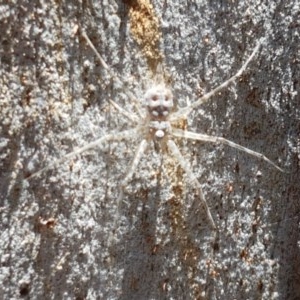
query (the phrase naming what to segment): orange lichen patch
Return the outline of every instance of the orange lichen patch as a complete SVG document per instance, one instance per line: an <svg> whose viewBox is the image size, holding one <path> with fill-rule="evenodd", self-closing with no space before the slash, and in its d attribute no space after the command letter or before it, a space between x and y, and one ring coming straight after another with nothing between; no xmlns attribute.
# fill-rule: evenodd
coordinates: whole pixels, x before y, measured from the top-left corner
<svg viewBox="0 0 300 300"><path fill-rule="evenodd" d="M184 176L184 172L183 170L172 157L165 159L164 165L168 178L171 178L172 193L169 200L170 208L169 217L171 222L172 230L174 237L180 239L185 235L184 228L186 227L185 220L183 213L184 209L182 200L185 196L186 186L186 182Z"/></svg>
<svg viewBox="0 0 300 300"><path fill-rule="evenodd" d="M131 32L134 38L142 49L142 51L147 60L148 65L150 70L155 74L158 64L162 62L162 55L159 50L159 44L161 36L159 21L155 13L155 11L149 0L134 0L128 1L124 1L129 5L129 12L130 26Z"/></svg>
<svg viewBox="0 0 300 300"><path fill-rule="evenodd" d="M183 130L187 130L188 125L187 120L186 118L182 118L182 119L175 121L177 122L172 122L172 127L177 128Z"/></svg>

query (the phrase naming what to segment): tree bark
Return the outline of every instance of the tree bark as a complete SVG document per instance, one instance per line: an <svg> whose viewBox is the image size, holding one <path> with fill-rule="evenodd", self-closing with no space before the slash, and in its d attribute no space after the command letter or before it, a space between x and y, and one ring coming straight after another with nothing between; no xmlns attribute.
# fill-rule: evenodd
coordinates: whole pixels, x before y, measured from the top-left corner
<svg viewBox="0 0 300 300"><path fill-rule="evenodd" d="M1 40L0 47L1 68L0 73L0 144L1 148L0 213L1 242L0 299L296 299L300 298L300 272L299 223L300 209L299 160L300 156L299 45L299 4L295 1L181 1L177 0L95 1L13 1L0 5ZM151 146L143 157L119 204L120 184L127 172L140 140L134 136L126 141L111 142L66 160L30 179L33 174L73 151L105 135L134 127L132 123L111 104L110 99L132 114L136 112L136 102L141 102L146 88L163 81L173 92L178 107L183 107L220 84L238 71L259 41L263 44L242 76L232 85L192 112L180 127L196 132L223 137L265 155L287 172L280 172L268 164L248 154L226 146L180 140L175 141L198 179L218 230L217 238L211 228L194 186L175 160L163 149ZM104 68L80 33L80 29L85 31L111 71Z"/></svg>

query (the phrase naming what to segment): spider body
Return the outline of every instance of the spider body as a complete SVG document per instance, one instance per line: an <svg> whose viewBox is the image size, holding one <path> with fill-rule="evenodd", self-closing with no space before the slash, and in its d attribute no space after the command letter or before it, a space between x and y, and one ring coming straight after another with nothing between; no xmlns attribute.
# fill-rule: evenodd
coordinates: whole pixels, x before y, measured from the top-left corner
<svg viewBox="0 0 300 300"><path fill-rule="evenodd" d="M175 126L186 120L189 113L205 102L235 81L244 71L259 49L260 45L259 42L249 57L236 74L206 94L196 101L174 112L174 104L172 92L162 84L154 86L146 91L144 97L142 104L146 111L146 115L141 113L138 107L139 116L127 111L114 102L110 101L115 108L136 126L131 129L110 133L66 155L62 158L55 161L46 167L31 175L28 179L38 176L43 172L58 165L64 161L89 149L102 146L111 141L128 140L136 136L140 138L140 143L125 175L120 185L120 193L117 202L117 206L122 201L125 188L131 180L133 175L136 171L139 163L150 143L154 143L154 147L158 146L163 152L167 151L179 164L185 172L190 183L196 188L199 199L207 215L211 227L216 231L216 226L207 204L200 184L193 172L190 164L183 156L173 138L189 139L193 140L218 144L224 144L249 154L267 162L282 172L283 170L261 153L252 150L221 137L213 136L189 131L183 126ZM97 56L102 66L110 75L113 79L122 83L122 81L107 65L83 30L81 34ZM132 93L124 89L129 99L133 99ZM115 224L119 218L116 216Z"/></svg>
<svg viewBox="0 0 300 300"><path fill-rule="evenodd" d="M170 90L166 88L166 87L162 85L158 85L151 88L146 91L143 104L146 107L148 124L149 128L149 132L152 139L154 138L159 140L162 139L170 132L171 128L170 122L168 120L170 114L173 109L174 104L173 100L173 96Z"/></svg>

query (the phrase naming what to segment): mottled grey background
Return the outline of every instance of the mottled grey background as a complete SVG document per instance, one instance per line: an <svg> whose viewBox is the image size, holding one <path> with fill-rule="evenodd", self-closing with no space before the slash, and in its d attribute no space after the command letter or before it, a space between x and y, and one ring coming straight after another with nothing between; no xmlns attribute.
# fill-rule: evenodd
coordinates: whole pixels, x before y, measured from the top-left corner
<svg viewBox="0 0 300 300"><path fill-rule="evenodd" d="M255 158L227 147L179 141L180 148L199 179L220 234L216 243L193 191L179 167L169 158L149 148L128 188L119 212L116 206L118 184L130 164L137 142L113 143L83 154L27 182L25 178L76 148L111 132L130 128L128 121L110 106L108 100L112 99L126 109L133 110L133 103L110 78L84 40L75 33L77 24L83 27L107 63L123 80L126 87L140 99L151 81L146 59L130 31L128 9L137 1L94 0L84 1L1 1L0 6L0 131L0 177L0 220L1 232L0 255L0 299L194 299L300 299L299 178L300 126L299 74L299 1L206 1L152 0L161 31L160 47L173 92L180 106L196 99L235 73L249 55L259 39L265 37L265 43L244 74L237 82L191 114L188 121L191 130L224 137L264 154L288 172L282 173ZM109 246L108 238L113 230L117 232L113 243Z"/></svg>

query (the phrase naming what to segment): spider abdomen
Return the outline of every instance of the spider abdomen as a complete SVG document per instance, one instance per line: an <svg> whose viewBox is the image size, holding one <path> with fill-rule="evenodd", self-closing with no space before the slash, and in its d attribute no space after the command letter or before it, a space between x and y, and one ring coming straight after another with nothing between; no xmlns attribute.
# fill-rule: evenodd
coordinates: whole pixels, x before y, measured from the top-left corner
<svg viewBox="0 0 300 300"><path fill-rule="evenodd" d="M161 139L167 135L170 131L171 130L171 126L169 122L167 121L150 121L149 124L149 132L150 134L155 136L157 139Z"/></svg>

